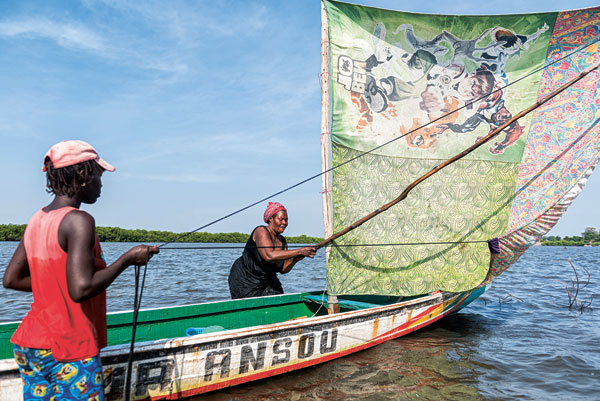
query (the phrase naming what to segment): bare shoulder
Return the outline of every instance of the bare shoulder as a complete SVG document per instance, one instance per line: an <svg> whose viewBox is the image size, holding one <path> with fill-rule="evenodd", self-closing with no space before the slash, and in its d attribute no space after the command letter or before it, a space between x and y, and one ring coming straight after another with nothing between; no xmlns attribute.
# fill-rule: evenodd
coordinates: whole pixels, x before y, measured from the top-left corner
<svg viewBox="0 0 600 401"><path fill-rule="evenodd" d="M269 241L270 243L270 236L266 227L264 226L259 226L254 230L253 237L252 237L254 241L258 243L259 242Z"/></svg>
<svg viewBox="0 0 600 401"><path fill-rule="evenodd" d="M64 218L63 223L70 225L90 225L95 226L95 220L91 214L81 210L77 209L68 213Z"/></svg>
<svg viewBox="0 0 600 401"><path fill-rule="evenodd" d="M59 230L63 232L65 235L69 236L70 234L85 235L95 232L95 221L93 217L88 213L84 211L80 210L73 210L66 215L63 220L60 226Z"/></svg>

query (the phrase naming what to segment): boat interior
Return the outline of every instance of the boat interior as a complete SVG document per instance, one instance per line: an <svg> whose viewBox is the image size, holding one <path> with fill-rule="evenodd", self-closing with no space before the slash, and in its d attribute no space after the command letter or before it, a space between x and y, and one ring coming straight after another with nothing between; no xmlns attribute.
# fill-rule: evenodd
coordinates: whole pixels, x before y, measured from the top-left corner
<svg viewBox="0 0 600 401"><path fill-rule="evenodd" d="M322 292L308 292L276 296L223 301L208 303L140 310L139 312L136 333L136 341L150 341L183 336L222 331L282 322L297 319L328 314L329 301L327 295ZM109 313L107 319L109 345L113 345L129 343L131 339L132 312L123 312ZM339 313L391 304L401 301L397 296L353 295L353 296L338 296ZM12 358L12 345L9 340L19 322L0 324L0 359ZM404 297L402 301L417 298L415 297Z"/></svg>

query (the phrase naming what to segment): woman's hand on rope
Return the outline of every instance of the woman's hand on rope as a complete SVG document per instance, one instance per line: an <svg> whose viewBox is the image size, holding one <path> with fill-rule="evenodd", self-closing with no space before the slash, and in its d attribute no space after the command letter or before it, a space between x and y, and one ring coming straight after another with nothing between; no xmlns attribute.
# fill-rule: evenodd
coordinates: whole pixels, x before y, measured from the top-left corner
<svg viewBox="0 0 600 401"><path fill-rule="evenodd" d="M139 266L146 265L147 261L151 259L153 255L159 253L159 249L156 245L152 246L144 245L139 245L132 248L126 252L123 256L127 262L128 266L134 265Z"/></svg>
<svg viewBox="0 0 600 401"><path fill-rule="evenodd" d="M307 246L309 247L298 248L299 256L306 257L314 258L315 254L316 256L317 248L313 246Z"/></svg>
<svg viewBox="0 0 600 401"><path fill-rule="evenodd" d="M281 273L284 274L288 273L297 262L301 260L305 257L313 258L315 256L317 249L315 246L310 246L306 247L300 248L293 251L288 251L297 253L297 255L285 260L282 268Z"/></svg>

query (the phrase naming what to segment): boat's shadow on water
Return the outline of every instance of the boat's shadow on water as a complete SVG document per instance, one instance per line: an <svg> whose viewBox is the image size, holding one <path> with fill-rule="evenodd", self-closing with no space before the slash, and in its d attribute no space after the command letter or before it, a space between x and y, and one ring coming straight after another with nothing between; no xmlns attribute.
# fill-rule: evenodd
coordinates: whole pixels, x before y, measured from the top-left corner
<svg viewBox="0 0 600 401"><path fill-rule="evenodd" d="M351 355L313 367L208 394L197 399L217 401L250 400L436 400L485 400L478 389L475 370L483 368L469 359L480 338L488 336L494 325L493 320L482 315L470 313L460 313L445 318L424 329Z"/></svg>

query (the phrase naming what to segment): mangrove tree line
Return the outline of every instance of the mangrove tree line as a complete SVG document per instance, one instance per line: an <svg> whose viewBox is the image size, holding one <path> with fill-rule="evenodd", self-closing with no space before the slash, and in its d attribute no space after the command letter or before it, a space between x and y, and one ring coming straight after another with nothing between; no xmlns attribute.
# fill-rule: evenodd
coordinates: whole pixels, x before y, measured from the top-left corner
<svg viewBox="0 0 600 401"><path fill-rule="evenodd" d="M172 241L183 234L164 231L149 230L139 229L125 229L117 227L97 227L96 231L101 242L138 242L159 243ZM250 235L238 232L224 233L195 232L185 237L181 242L204 243L245 243ZM26 225L4 224L0 226L0 241L20 241L23 235ZM301 235L299 236L286 236L287 242L292 243L310 244L320 242L322 238Z"/></svg>

